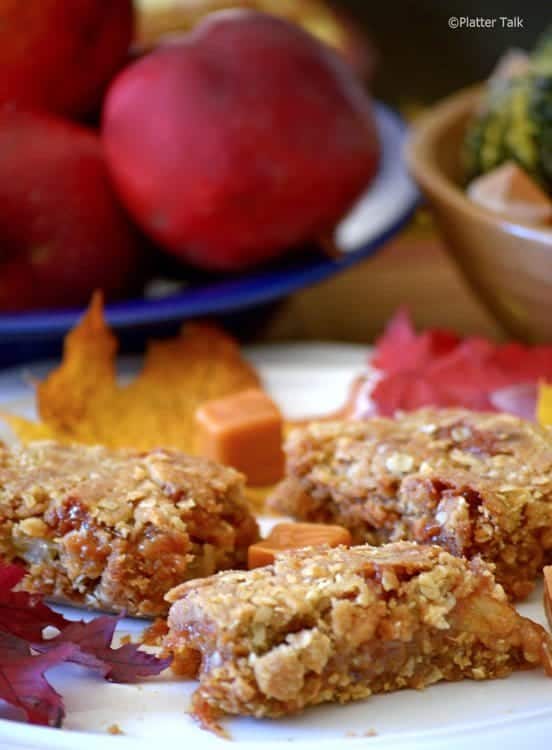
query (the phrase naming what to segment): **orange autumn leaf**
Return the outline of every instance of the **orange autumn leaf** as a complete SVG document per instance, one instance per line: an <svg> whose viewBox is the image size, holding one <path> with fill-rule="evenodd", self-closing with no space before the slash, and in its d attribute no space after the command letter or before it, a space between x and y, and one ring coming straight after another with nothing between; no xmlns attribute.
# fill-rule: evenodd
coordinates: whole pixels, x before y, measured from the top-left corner
<svg viewBox="0 0 552 750"><path fill-rule="evenodd" d="M214 326L202 323L186 324L176 338L151 342L147 349L142 370L127 386L117 383L116 363L117 341L104 319L102 297L96 294L87 312L77 326L66 338L62 364L37 386L37 406L40 422L34 422L11 415L3 415L21 441L50 438L63 442L100 443L112 448L128 448L147 450L161 446L194 453L194 412L202 402L260 385L256 371L242 358L237 342Z"/></svg>

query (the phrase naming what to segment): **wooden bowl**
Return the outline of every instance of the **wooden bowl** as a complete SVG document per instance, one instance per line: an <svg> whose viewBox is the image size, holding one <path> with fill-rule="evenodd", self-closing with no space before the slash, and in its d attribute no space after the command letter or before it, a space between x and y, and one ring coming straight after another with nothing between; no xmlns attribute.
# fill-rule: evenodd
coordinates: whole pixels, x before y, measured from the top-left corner
<svg viewBox="0 0 552 750"><path fill-rule="evenodd" d="M416 122L406 146L406 156L409 167L431 206L449 252L478 296L508 332L518 338L528 342L552 341L552 228L511 222L471 202L464 193L461 160L461 148L467 124L481 96L482 86L463 90L437 104Z"/></svg>

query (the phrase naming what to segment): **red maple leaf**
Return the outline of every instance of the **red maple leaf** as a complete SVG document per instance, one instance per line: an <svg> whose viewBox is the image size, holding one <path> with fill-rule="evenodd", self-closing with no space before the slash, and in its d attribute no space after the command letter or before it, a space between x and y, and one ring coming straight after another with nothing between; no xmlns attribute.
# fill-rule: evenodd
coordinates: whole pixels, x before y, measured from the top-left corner
<svg viewBox="0 0 552 750"><path fill-rule="evenodd" d="M389 374L411 370L415 370L425 366L436 358L443 356L454 350L460 341L459 337L451 331L436 329L419 334L416 333L408 312L405 308L400 308L387 326L382 336L376 343L376 348L371 364Z"/></svg>
<svg viewBox="0 0 552 750"><path fill-rule="evenodd" d="M45 671L64 662L69 658L75 647L69 643L64 643L44 654L34 655L26 641L10 634L0 631L0 698L10 705L20 710L25 718L32 723L51 726L60 726L64 716L64 708L62 698L45 679Z"/></svg>
<svg viewBox="0 0 552 750"><path fill-rule="evenodd" d="M0 567L0 593L5 590L10 591L21 581L25 574L25 570L21 565L13 564L2 564Z"/></svg>
<svg viewBox="0 0 552 750"><path fill-rule="evenodd" d="M11 590L17 585L25 574L25 570L19 565L0 565L0 629L31 642L41 641L44 628L51 626L61 630L68 622L64 617L43 604L41 597L31 595L25 592L16 592Z"/></svg>
<svg viewBox="0 0 552 750"><path fill-rule="evenodd" d="M126 644L118 648L111 647L115 629L121 617L103 615L86 622L72 622L57 636L34 646L37 650L44 652L61 644L69 642L76 647L69 660L100 672L107 679L114 682L137 682L141 677L156 675L169 666L171 659L162 659L141 650L135 644Z"/></svg>
<svg viewBox="0 0 552 750"><path fill-rule="evenodd" d="M372 364L384 374L370 394L378 414L392 415L399 410L410 411L424 406L445 407L462 407L479 410L497 410L499 402L493 397L496 392L506 393L508 397L502 401L511 412L526 417L532 411L528 399L529 389L517 387L535 383L540 379L552 380L552 346L526 346L516 343L500 345L479 337L460 338L453 332L436 329L417 334L406 309L400 309L389 323L381 338L377 342Z"/></svg>
<svg viewBox="0 0 552 750"><path fill-rule="evenodd" d="M65 662L72 662L98 671L107 679L117 682L135 682L143 677L158 674L170 664L171 659L162 659L140 650L136 645L126 644L118 648L112 648L111 644L116 627L122 616L100 616L86 623L69 621L45 605L41 597L13 591L25 573L20 566L0 564L0 699L19 710L29 722L59 727L65 713L62 699L45 678L46 670ZM49 625L61 632L56 636L45 640L43 630Z"/></svg>

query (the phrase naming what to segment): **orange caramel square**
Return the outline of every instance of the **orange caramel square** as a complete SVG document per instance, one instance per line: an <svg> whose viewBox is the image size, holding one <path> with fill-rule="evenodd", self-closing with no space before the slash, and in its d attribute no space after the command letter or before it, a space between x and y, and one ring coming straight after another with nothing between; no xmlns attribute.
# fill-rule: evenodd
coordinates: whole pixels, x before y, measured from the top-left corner
<svg viewBox="0 0 552 750"><path fill-rule="evenodd" d="M269 485L281 479L284 469L284 456L282 448L282 438L283 418L277 406L263 390L252 388L226 397L206 402L196 410L196 423L198 430L196 446L199 454L226 465L232 466L246 475L248 484L255 486Z"/></svg>
<svg viewBox="0 0 552 750"><path fill-rule="evenodd" d="M304 547L326 545L333 547L342 545L350 546L352 539L349 531L343 527L336 525L330 525L311 523L282 523L275 526L266 539L250 546L248 550L248 565L249 569L260 567L271 564L274 560L277 553L285 550L298 549Z"/></svg>
<svg viewBox="0 0 552 750"><path fill-rule="evenodd" d="M520 221L537 224L550 222L552 218L552 202L548 196L531 176L524 171L519 165L513 162L507 162L472 181L467 189L468 196L475 202L486 208L498 213L513 221Z"/></svg>

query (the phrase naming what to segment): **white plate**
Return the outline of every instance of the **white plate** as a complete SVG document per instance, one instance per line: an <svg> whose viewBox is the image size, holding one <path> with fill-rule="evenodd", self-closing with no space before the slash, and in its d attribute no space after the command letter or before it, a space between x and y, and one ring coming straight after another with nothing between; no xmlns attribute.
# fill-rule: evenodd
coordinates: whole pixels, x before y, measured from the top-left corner
<svg viewBox="0 0 552 750"><path fill-rule="evenodd" d="M299 750L334 750L359 747L399 750L445 747L449 750L473 750L480 747L508 750L525 746L534 750L549 750L552 734L552 683L540 670L516 674L505 680L435 685L424 691L407 690L343 706L327 705L314 708L295 718L275 720L229 719L227 725L236 744L245 750L283 750L290 747ZM112 685L74 666L63 666L47 674L65 700L67 716L63 730L39 728L16 722L0 721L0 748L35 750L95 750L101 741L102 750L144 750L158 744L184 746L194 750L234 747L227 742L199 729L186 712L195 683L167 675L136 685ZM305 344L251 349L249 355L260 370L270 390L287 414L296 416L332 410L342 403L347 384L362 369L366 356L365 347ZM19 371L0 374L0 402L3 408L10 404L22 413L32 413L32 392ZM545 625L540 589L518 610ZM143 621L124 619L118 632L136 634L143 628ZM111 724L117 724L125 735L112 737L106 731ZM69 617L82 617L80 610L65 609ZM137 365L128 359L125 368L127 373ZM30 368L33 373L43 372L43 367Z"/></svg>

